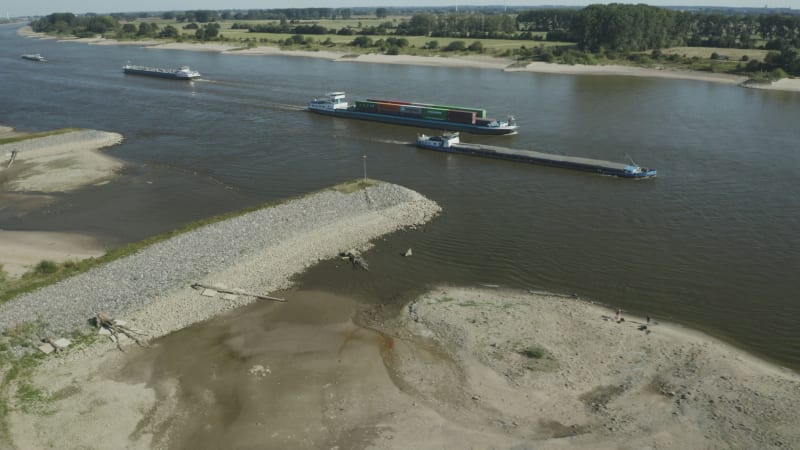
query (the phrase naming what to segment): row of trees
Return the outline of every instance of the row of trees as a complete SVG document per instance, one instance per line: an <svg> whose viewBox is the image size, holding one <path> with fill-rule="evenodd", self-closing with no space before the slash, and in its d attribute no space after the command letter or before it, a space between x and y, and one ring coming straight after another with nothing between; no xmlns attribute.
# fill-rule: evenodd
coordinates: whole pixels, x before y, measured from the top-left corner
<svg viewBox="0 0 800 450"><path fill-rule="evenodd" d="M581 49L595 51L605 48L622 51L635 51L685 45L699 46L753 48L761 44L767 48L778 49L785 43L796 43L800 36L800 15L774 14L749 15L711 14L673 10L643 5L610 4L606 5L593 5L580 10L569 9L536 10L521 12L516 18L517 28L521 30L552 32L560 33L568 40L577 42ZM766 44L758 43L766 40Z"/></svg>
<svg viewBox="0 0 800 450"><path fill-rule="evenodd" d="M510 15L502 14L454 14L436 15L428 13L414 14L408 21L404 21L398 24L395 34L401 35L418 36L451 37L499 38L516 38L517 30L516 23Z"/></svg>
<svg viewBox="0 0 800 450"><path fill-rule="evenodd" d="M576 43L577 50L610 58L623 57L627 54L681 45L704 45L752 48L759 42L766 42L763 46L776 51L763 61L759 69L781 69L792 74L800 74L800 15L755 15L745 16L693 13L641 5L594 5L581 9L541 10L522 12L514 20L509 14L442 14L420 13L398 23L386 22L380 26L357 30L347 27L335 30L316 24L287 24L287 15L293 21L305 17L320 17L338 11L330 8L315 8L276 10L254 10L260 14L271 13L280 20L277 24L234 24L254 32L302 34L382 35L472 38L502 38L535 39L532 33L546 31L548 40L556 39ZM76 16L70 13L57 13L42 18L32 24L36 31L63 33L85 36L113 32L136 36L179 37L178 30L172 27L161 30L154 24L140 24L138 29L122 28L117 20L110 16ZM195 28L195 38L202 40L220 39L218 23L212 21ZM186 16L207 20L214 20L213 11L194 11ZM404 48L395 44L385 44L392 49Z"/></svg>
<svg viewBox="0 0 800 450"><path fill-rule="evenodd" d="M119 30L120 26L119 22L113 17L104 15L78 16L72 13L55 13L31 22L32 29L37 32L63 34L70 34L80 37L87 37Z"/></svg>

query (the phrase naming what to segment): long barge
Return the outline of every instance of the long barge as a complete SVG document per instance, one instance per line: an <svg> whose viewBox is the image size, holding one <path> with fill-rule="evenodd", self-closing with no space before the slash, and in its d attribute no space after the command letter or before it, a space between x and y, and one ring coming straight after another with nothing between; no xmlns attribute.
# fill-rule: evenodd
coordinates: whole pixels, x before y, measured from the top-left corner
<svg viewBox="0 0 800 450"><path fill-rule="evenodd" d="M307 110L315 113L339 117L440 130L459 131L475 134L500 135L516 133L517 127L514 118L510 116L505 120L488 118L484 109L389 100L368 99L363 101L356 101L354 105L349 105L343 92L329 92L321 99L315 99L309 102Z"/></svg>
<svg viewBox="0 0 800 450"><path fill-rule="evenodd" d="M450 133L440 136L419 135L416 141L416 145L422 148L444 152L529 163L578 170L619 177L640 179L655 177L657 173L656 169L651 169L639 166L633 163L629 164L579 157L566 156L527 150L521 150L495 146L478 144L461 143L458 133Z"/></svg>
<svg viewBox="0 0 800 450"><path fill-rule="evenodd" d="M123 66L123 71L125 74L140 75L179 80L190 80L201 77L201 74L197 71L193 70L187 66L184 66L177 69L167 69L127 64Z"/></svg>
<svg viewBox="0 0 800 450"><path fill-rule="evenodd" d="M42 56L38 53L34 54L25 54L21 55L21 58L24 59L32 61L41 62L46 62L47 60Z"/></svg>

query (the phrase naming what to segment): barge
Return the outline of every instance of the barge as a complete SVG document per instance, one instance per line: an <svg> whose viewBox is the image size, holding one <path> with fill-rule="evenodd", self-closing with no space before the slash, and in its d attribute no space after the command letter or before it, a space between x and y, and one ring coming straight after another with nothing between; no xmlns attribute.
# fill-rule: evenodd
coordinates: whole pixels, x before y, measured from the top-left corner
<svg viewBox="0 0 800 450"><path fill-rule="evenodd" d="M123 66L123 73L128 74L150 76L178 80L190 80L201 77L200 73L185 66L175 69L167 69L127 64Z"/></svg>
<svg viewBox="0 0 800 450"><path fill-rule="evenodd" d="M307 111L331 116L434 129L468 132L474 134L501 135L517 133L517 126L514 119L511 115L505 121L486 117L486 110L477 108L416 103L404 101L368 99L363 101L356 101L354 105L349 105L345 98L345 92L331 92L326 94L325 98L312 100L308 105Z"/></svg>
<svg viewBox="0 0 800 450"><path fill-rule="evenodd" d="M46 59L38 53L34 54L25 54L21 55L21 58L24 59L39 62L46 62Z"/></svg>
<svg viewBox="0 0 800 450"><path fill-rule="evenodd" d="M488 145L461 143L458 133L450 133L439 136L420 135L415 142L418 147L444 152L492 158L564 168L626 178L642 179L655 177L658 172L654 169L641 167L633 163L629 164L577 157L558 155L526 150L521 150Z"/></svg>

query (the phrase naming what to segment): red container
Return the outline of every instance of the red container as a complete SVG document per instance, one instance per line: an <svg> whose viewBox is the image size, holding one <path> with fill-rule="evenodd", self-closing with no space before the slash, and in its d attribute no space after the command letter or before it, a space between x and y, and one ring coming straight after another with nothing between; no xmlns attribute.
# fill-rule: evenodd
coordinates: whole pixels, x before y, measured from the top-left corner
<svg viewBox="0 0 800 450"><path fill-rule="evenodd" d="M381 113L396 114L400 112L401 104L381 103L377 103L377 111Z"/></svg>
<svg viewBox="0 0 800 450"><path fill-rule="evenodd" d="M402 105L410 105L413 103L406 101L386 100L371 99L367 99L367 101L379 103L395 104Z"/></svg>

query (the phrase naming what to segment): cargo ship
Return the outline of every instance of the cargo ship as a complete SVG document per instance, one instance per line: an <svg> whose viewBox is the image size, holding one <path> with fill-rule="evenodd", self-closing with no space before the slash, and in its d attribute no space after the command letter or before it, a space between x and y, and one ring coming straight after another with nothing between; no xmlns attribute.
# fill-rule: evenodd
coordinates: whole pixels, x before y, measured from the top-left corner
<svg viewBox="0 0 800 450"><path fill-rule="evenodd" d="M516 133L517 127L514 118L510 116L504 121L486 117L486 110L475 108L417 103L402 101L369 99L362 101L356 101L354 105L349 105L345 98L345 92L332 92L326 94L324 98L311 100L308 105L308 111L332 116L401 125L453 131L460 131L476 134L501 135Z"/></svg>
<svg viewBox="0 0 800 450"><path fill-rule="evenodd" d="M655 177L658 172L654 169L641 167L632 162L628 164L585 158L559 155L526 150L521 150L488 145L461 143L458 133L448 133L440 136L419 135L416 141L416 145L422 148L445 152L522 162L578 170L619 177L639 179Z"/></svg>
<svg viewBox="0 0 800 450"><path fill-rule="evenodd" d="M143 75L178 80L190 80L201 77L200 73L185 66L175 69L169 69L149 67L136 65L127 64L123 66L123 72L126 74Z"/></svg>
<svg viewBox="0 0 800 450"><path fill-rule="evenodd" d="M46 59L42 56L40 54L36 53L37 54L25 54L21 55L21 58L28 60L39 62L46 62Z"/></svg>

